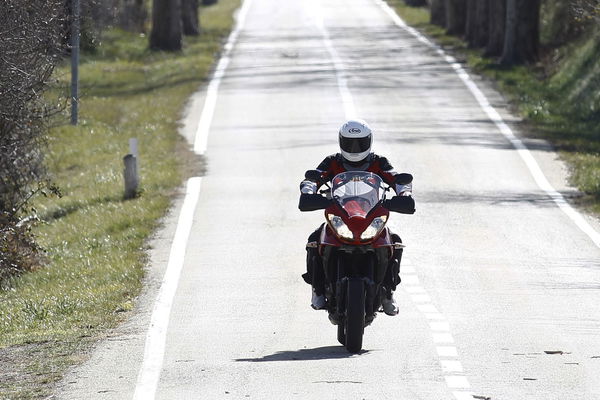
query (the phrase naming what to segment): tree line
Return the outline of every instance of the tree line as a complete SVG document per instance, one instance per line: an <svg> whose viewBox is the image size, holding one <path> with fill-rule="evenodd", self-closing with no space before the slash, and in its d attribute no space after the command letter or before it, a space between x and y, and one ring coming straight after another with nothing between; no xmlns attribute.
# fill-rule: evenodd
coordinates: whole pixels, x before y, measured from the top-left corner
<svg viewBox="0 0 600 400"><path fill-rule="evenodd" d="M153 0L150 17L146 0L80 0L82 9L83 21L82 41L84 48L93 49L96 37L101 36L102 30L109 26L116 26L127 31L145 33L148 22L152 22L149 38L149 47L153 50L178 51L182 49L182 39L184 35L196 36L201 33L200 19L198 12L200 3L205 6L216 4L219 0ZM72 0L66 0L67 15L72 15L71 8Z"/></svg>
<svg viewBox="0 0 600 400"><path fill-rule="evenodd" d="M431 14L431 23L445 28L448 34L463 36L470 47L484 49L485 56L498 57L503 65L511 65L532 62L538 60L540 47L540 14L541 0L404 0L408 5L415 6L429 5Z"/></svg>

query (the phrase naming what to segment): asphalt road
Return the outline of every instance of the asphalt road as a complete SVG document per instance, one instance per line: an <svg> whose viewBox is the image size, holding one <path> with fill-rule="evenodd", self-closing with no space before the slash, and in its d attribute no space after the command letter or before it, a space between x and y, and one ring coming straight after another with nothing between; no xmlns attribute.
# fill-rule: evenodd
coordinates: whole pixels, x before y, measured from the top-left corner
<svg viewBox="0 0 600 400"><path fill-rule="evenodd" d="M511 400L600 399L600 249L539 185L525 162L454 69L434 48L398 26L376 0L251 0L218 89L205 152L209 171L185 202L181 198L154 241L148 283L134 317L99 345L89 361L66 376L59 399L129 399L135 397L165 399L423 399L430 400L486 398ZM393 215L392 224L408 246L402 268L403 285L396 295L402 311L397 317L379 316L365 332L364 353L350 356L336 341L336 331L325 314L309 308L310 292L299 276L304 270L304 239L322 220L321 212L301 213L297 210L298 184L304 173L337 149L337 130L348 114L365 118L375 129L375 151L388 157L397 170L413 173L417 215ZM523 140L553 187L568 197L575 192L565 184L565 169L544 142ZM515 133L519 122L508 113L502 98L484 82L476 83ZM183 133L192 141L206 97L203 89L191 104ZM168 272L173 237L184 247L177 251L182 271ZM176 234L179 212L190 207L179 224L189 224L189 233ZM166 271L171 280L171 298L161 280ZM167 299L162 312L154 305L157 297ZM598 231L598 222L584 217Z"/></svg>

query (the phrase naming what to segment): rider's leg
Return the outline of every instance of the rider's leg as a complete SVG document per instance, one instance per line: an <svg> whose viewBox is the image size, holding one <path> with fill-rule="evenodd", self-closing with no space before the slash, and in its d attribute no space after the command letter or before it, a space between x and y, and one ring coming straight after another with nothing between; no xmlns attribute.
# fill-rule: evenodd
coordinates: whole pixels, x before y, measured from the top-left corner
<svg viewBox="0 0 600 400"><path fill-rule="evenodd" d="M393 296L393 294L401 280L399 274L403 248L394 249L394 253L388 267L385 278L383 283L386 288L386 295L384 298L382 303L384 311L387 315L397 315L399 311L397 304ZM392 240L395 243L402 243L401 238L396 234L391 234Z"/></svg>
<svg viewBox="0 0 600 400"><path fill-rule="evenodd" d="M308 243L311 247L307 247L307 272L302 276L306 283L310 284L312 287L312 293L311 304L314 309L321 309L325 308L326 302L324 294L325 294L324 281L324 273L321 264L321 259L316 246L312 247L312 244L316 244L319 239L323 225L322 225L308 237Z"/></svg>

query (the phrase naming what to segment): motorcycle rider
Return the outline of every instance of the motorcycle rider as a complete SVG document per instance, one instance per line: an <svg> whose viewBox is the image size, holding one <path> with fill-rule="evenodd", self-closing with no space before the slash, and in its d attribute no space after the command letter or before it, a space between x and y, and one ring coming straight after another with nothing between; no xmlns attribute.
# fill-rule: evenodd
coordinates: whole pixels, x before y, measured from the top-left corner
<svg viewBox="0 0 600 400"><path fill-rule="evenodd" d="M349 120L340 127L339 136L340 153L334 154L327 157L317 167L324 177L323 181L329 181L337 174L348 171L366 171L374 173L380 176L382 180L392 187L398 196L412 196L412 184L400 185L395 183L394 178L397 174L387 159L371 152L372 142L372 131L366 122L362 120ZM320 237L323 224L309 236L307 247L307 272L301 276L307 283L312 285L312 293L311 306L315 309L324 309L326 305L323 268L316 244ZM387 294L383 301L383 310L388 315L397 315L399 310L393 294L400 281L399 270L402 253L402 248L395 250L383 283ZM301 194L315 194L318 189L318 183L305 178L300 185ZM393 241L401 243L400 237L390 232Z"/></svg>

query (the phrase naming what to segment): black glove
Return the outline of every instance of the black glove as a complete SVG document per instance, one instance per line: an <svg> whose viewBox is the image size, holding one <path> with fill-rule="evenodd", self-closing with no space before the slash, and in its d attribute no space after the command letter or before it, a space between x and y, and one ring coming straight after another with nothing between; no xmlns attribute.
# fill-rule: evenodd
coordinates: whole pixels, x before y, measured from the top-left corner
<svg viewBox="0 0 600 400"><path fill-rule="evenodd" d="M383 204L384 207L391 211L406 214L414 214L416 210L415 209L415 204L414 199L410 196L395 196L390 199L384 201Z"/></svg>
<svg viewBox="0 0 600 400"><path fill-rule="evenodd" d="M325 209L331 205L332 201L326 198L319 194L313 194L301 193L298 208L302 211L312 211L316 210Z"/></svg>

